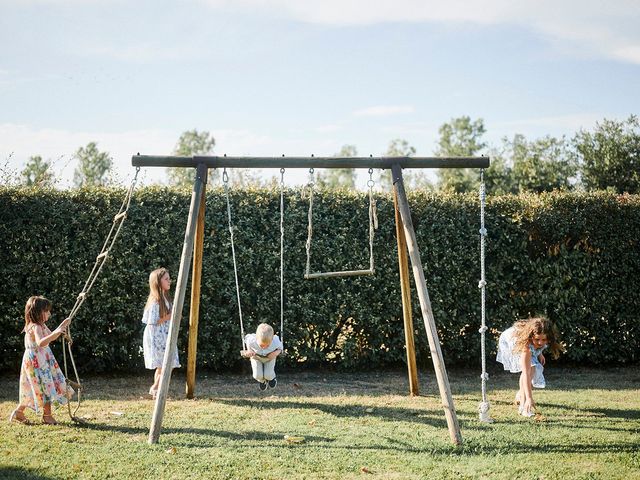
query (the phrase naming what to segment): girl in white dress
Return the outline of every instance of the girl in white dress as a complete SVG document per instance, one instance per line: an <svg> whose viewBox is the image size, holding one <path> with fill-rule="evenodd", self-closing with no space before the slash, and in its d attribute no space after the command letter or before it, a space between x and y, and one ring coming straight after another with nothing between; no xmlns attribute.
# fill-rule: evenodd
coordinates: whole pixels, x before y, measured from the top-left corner
<svg viewBox="0 0 640 480"><path fill-rule="evenodd" d="M172 307L169 291L171 286L171 279L167 268L160 268L150 272L149 283L150 292L144 310L142 321L145 325L143 340L143 346L145 366L148 369L155 369L154 380L149 392L154 399L158 389L162 371L162 365L168 337ZM178 355L176 350L172 368L180 367Z"/></svg>
<svg viewBox="0 0 640 480"><path fill-rule="evenodd" d="M535 403L532 396L532 387L545 388L546 384L543 374L544 366L546 361L542 352L548 348L553 358L557 358L564 349L560 342L558 333L554 324L546 318L538 317L518 321L511 327L503 332L499 339L497 361L503 364L505 370L515 373L521 372L518 391L515 397L516 403L519 407L519 414L526 417L534 416Z"/></svg>

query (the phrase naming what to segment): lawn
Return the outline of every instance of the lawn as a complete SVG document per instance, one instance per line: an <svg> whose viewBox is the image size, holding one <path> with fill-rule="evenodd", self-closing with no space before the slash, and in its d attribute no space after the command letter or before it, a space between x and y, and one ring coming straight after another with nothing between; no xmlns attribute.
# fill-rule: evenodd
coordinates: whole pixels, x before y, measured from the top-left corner
<svg viewBox="0 0 640 480"><path fill-rule="evenodd" d="M90 478L136 479L367 478L416 479L420 478L563 479L569 478L640 479L640 368L606 369L551 368L546 373L548 389L535 392L540 414L535 420L519 417L512 401L518 376L496 371L489 381L492 425L477 422L480 385L479 372L453 370L449 373L464 443L456 448L449 438L433 375L425 371L420 377L421 397L408 397L406 372L363 373L281 372L277 388L262 393L248 375L218 375L199 372L196 400L184 400L184 376L180 370L174 374L159 444L146 443L154 401L146 395L152 375L91 377L85 380L86 396L79 413L86 421L80 426L70 422L64 408L55 412L61 424L53 426L0 423L0 478L49 479ZM6 420L17 402L17 375L0 377L0 413ZM288 442L284 436L305 437L301 443ZM31 412L33 422L40 420Z"/></svg>

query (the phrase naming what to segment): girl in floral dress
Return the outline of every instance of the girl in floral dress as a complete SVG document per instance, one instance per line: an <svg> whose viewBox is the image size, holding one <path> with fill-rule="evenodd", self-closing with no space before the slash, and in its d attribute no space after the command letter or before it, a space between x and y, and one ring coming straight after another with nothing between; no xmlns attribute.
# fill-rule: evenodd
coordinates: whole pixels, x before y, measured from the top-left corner
<svg viewBox="0 0 640 480"><path fill-rule="evenodd" d="M68 386L49 345L53 341L64 334L71 320L67 317L53 332L45 325L51 314L52 302L41 296L33 296L28 299L25 308L25 326L23 330L25 334L25 352L23 356L20 377L19 406L12 412L9 420L24 423L29 423L23 411L28 407L38 413L42 412L43 424L57 424L51 412L52 403L66 404L74 391Z"/></svg>
<svg viewBox="0 0 640 480"><path fill-rule="evenodd" d="M166 268L159 268L150 273L149 280L150 291L143 314L142 322L146 325L143 337L143 348L145 365L146 369L155 369L154 382L149 391L150 395L155 398L158 389L162 371L163 360L168 337L172 306L169 294L171 283L170 275ZM173 363L173 368L180 367L177 351Z"/></svg>

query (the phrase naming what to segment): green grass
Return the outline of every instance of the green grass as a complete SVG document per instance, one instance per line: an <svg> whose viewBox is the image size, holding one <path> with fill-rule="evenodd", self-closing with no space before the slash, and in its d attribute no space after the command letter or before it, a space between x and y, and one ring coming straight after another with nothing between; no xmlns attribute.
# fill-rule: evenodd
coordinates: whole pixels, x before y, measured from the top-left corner
<svg viewBox="0 0 640 480"><path fill-rule="evenodd" d="M476 420L479 400L479 372L451 371L450 378L464 442L459 448L451 444L433 375L420 375L421 397L409 398L405 371L376 374L281 373L278 387L263 394L249 376L199 374L196 400L183 400L184 378L179 371L174 374L159 445L146 444L153 404L146 394L152 376L96 377L84 381L87 393L79 414L87 419L83 426L70 423L64 408L55 412L61 425L52 426L0 423L0 478L51 479L84 478L188 479L315 478L341 479L358 478L489 478L562 479L567 478L640 479L640 370L636 367L600 370L550 368L547 372L548 390L534 392L543 418L527 419L518 416L512 401L518 376L497 371L491 378L489 397L494 424L481 424ZM6 420L17 400L17 376L0 378L0 413ZM291 444L283 440L285 435L304 436L304 443ZM28 414L33 421L40 420L32 413Z"/></svg>

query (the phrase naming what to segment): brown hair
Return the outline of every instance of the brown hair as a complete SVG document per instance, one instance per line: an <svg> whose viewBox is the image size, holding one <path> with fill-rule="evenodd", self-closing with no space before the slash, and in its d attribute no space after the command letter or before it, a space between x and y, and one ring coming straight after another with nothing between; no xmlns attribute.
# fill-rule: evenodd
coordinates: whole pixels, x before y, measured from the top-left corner
<svg viewBox="0 0 640 480"><path fill-rule="evenodd" d="M169 312L171 308L167 308L165 300L171 305L171 300L169 292L163 292L161 286L161 280L164 275L169 273L165 267L161 267L151 272L149 276L149 284L150 292L145 307L145 309L149 308L152 304L157 302L159 305L160 317L166 316Z"/></svg>
<svg viewBox="0 0 640 480"><path fill-rule="evenodd" d="M528 349L534 335L545 335L547 338L547 344L551 354L554 359L559 357L560 353L565 351L564 347L560 342L559 334L555 324L545 317L536 317L518 321L514 324L515 330L514 336L515 340L514 352L524 352Z"/></svg>
<svg viewBox="0 0 640 480"><path fill-rule="evenodd" d="M52 304L49 300L42 296L31 296L27 301L25 307L25 325L22 332L26 332L30 324L35 324L39 325L43 324L43 313L50 311L52 307Z"/></svg>

